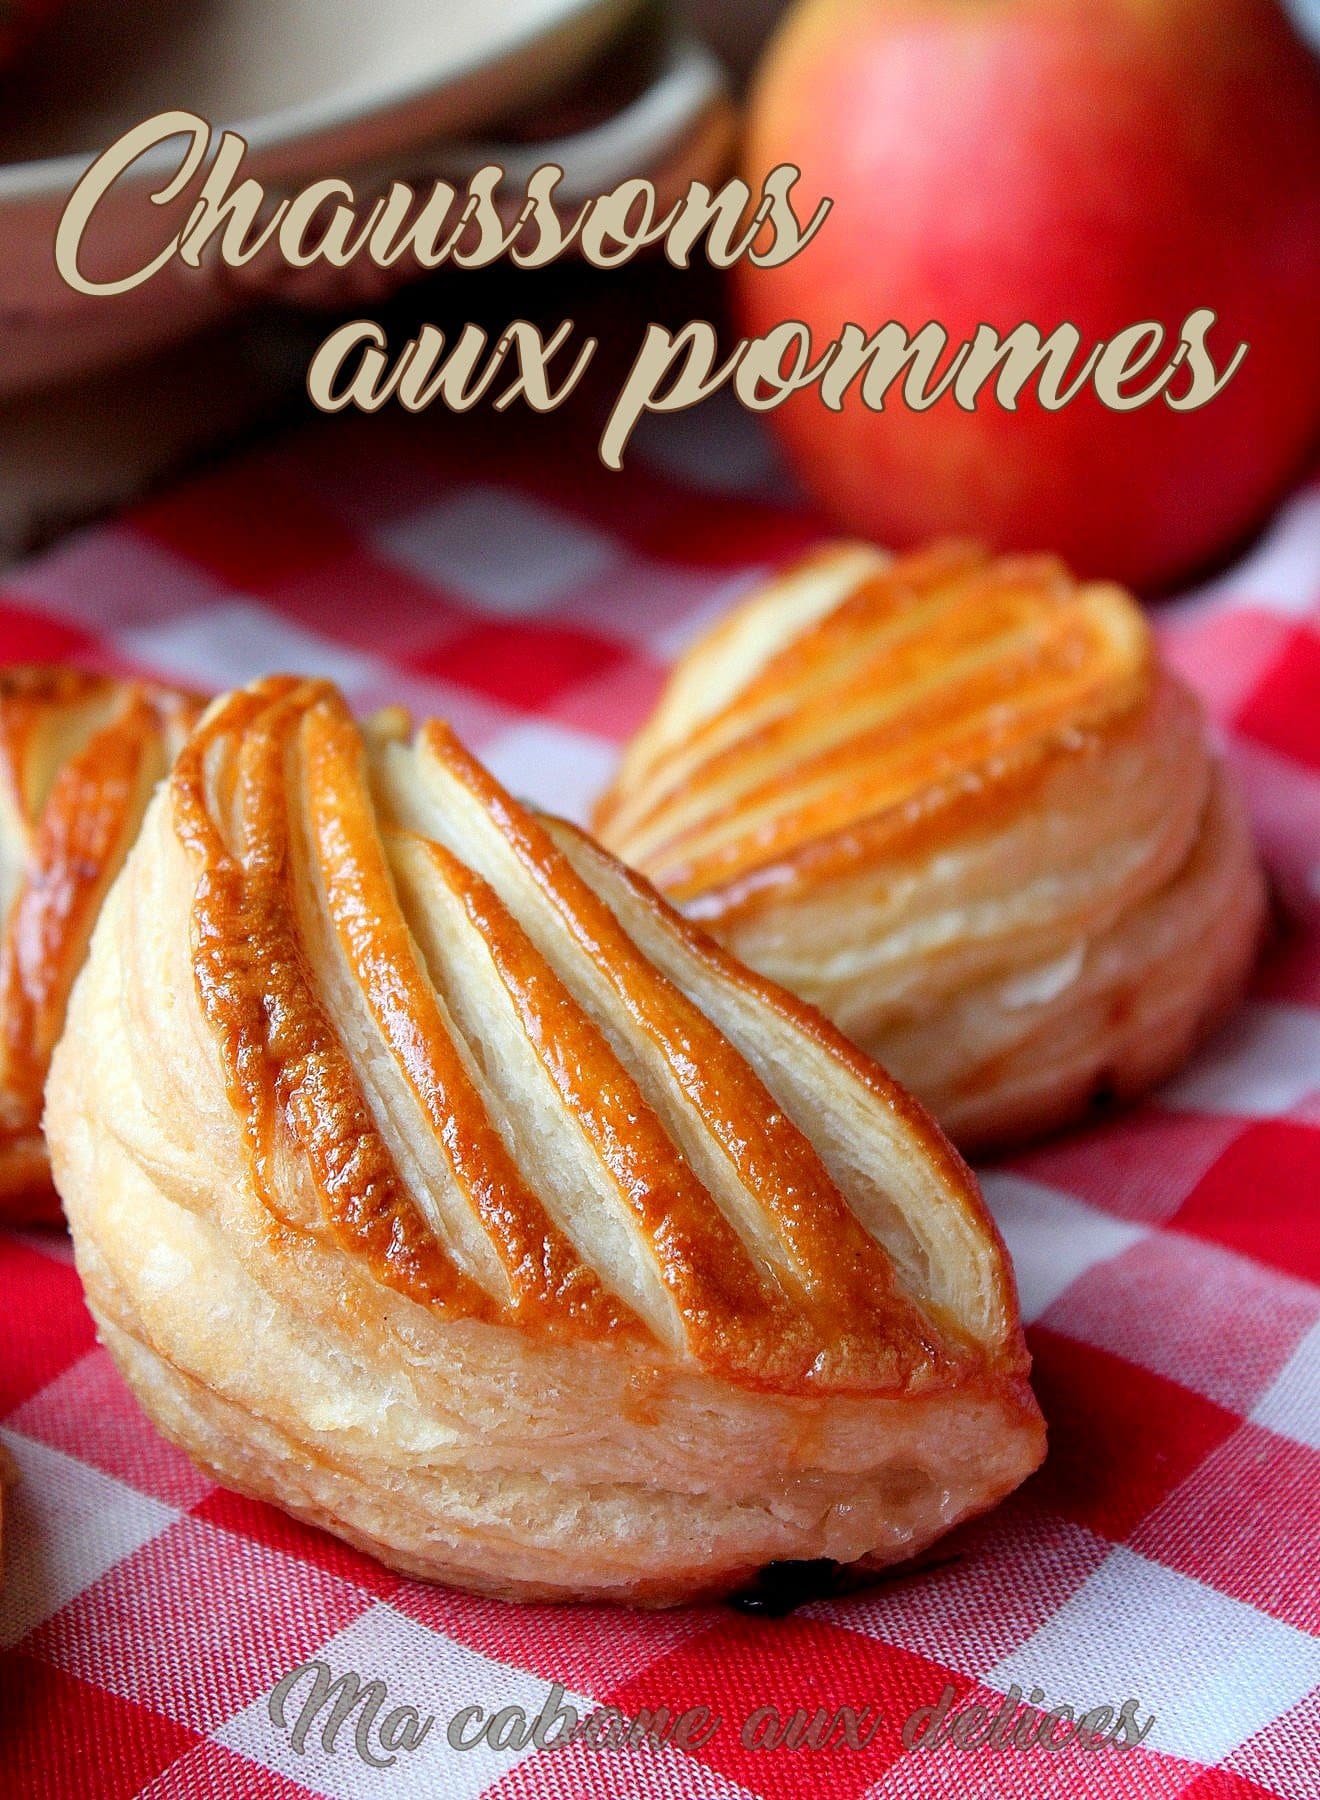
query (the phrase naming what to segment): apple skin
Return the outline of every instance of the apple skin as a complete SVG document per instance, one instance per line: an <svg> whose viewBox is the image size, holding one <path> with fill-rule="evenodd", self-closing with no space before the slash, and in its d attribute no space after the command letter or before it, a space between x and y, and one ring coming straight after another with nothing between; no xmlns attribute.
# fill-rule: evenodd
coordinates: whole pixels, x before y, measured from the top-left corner
<svg viewBox="0 0 1320 1800"><path fill-rule="evenodd" d="M1135 411L1108 411L1088 388L1057 413L1044 410L1031 383L1013 413L998 406L988 385L969 414L946 393L926 412L912 412L893 389L882 413L865 409L854 387L836 413L808 388L769 415L806 487L847 527L899 547L953 531L1008 549L1060 551L1083 574L1106 574L1152 591L1186 577L1238 542L1300 470L1320 427L1320 68L1273 0L806 0L789 14L769 49L751 100L744 166L753 185L781 161L803 170L794 200L800 218L825 194L836 204L812 244L778 270L737 265L734 296L742 330L758 335L783 320L804 320L818 352L850 320L870 331L895 318L911 332L935 319L956 347L985 321L1004 333L1027 320L1045 333L1070 320L1089 344L1148 318L1166 325L1166 344L1145 375L1161 368L1189 312L1209 306L1218 316L1207 342L1218 371L1244 340L1251 348L1231 382L1201 409L1179 414L1157 399Z"/></svg>

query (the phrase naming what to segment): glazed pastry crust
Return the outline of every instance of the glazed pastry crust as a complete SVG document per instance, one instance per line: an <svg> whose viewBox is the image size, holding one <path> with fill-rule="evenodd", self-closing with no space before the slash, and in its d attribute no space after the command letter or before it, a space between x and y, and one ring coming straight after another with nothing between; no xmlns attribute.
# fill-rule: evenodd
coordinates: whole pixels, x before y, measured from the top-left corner
<svg viewBox="0 0 1320 1800"><path fill-rule="evenodd" d="M97 910L135 835L152 789L200 711L200 702L165 688L63 668L31 665L0 669L0 1030L0 1217L39 1218L58 1215L41 1128L42 1093L51 1051L62 1027L68 995L87 948Z"/></svg>
<svg viewBox="0 0 1320 1800"><path fill-rule="evenodd" d="M750 964L818 1006L919 1096L965 1149L981 1149L1069 1122L1094 1103L1133 1096L1173 1072L1243 988L1261 931L1265 889L1243 810L1190 692L1159 663L1139 608L1120 588L1077 584L1052 558L990 558L953 543L895 560L860 545L817 551L734 612L684 658L596 812L597 835Z"/></svg>
<svg viewBox="0 0 1320 1800"><path fill-rule="evenodd" d="M1044 1452L1007 1258L970 1174L923 1111L806 1007L744 970L581 834L518 807L440 726L410 742L390 727L360 732L327 685L275 679L216 704L162 789L100 918L48 1084L48 1136L87 1295L103 1338L157 1424L221 1480L327 1527L404 1571L515 1598L612 1598L656 1606L739 1587L770 1561L822 1558L872 1569L905 1558L1017 1485Z"/></svg>

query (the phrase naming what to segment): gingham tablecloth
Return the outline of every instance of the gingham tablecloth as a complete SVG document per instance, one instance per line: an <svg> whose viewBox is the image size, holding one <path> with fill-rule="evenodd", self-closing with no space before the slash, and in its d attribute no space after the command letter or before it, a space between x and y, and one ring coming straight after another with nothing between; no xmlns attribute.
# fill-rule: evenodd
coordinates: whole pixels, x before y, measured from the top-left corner
<svg viewBox="0 0 1320 1800"><path fill-rule="evenodd" d="M0 1236L0 1437L20 1469L0 1623L0 1793L75 1800L305 1795L583 1800L927 1796L980 1800L1112 1795L1199 1800L1320 1797L1320 1181L1320 486L1301 490L1233 573L1158 614L1168 654L1208 699L1245 781L1280 900L1281 930L1243 1012L1153 1104L1023 1154L985 1174L988 1194L1014 1254L1052 1449L1045 1469L936 1568L775 1620L718 1607L659 1614L506 1606L402 1580L331 1539L215 1487L146 1425L94 1337L63 1236L37 1232ZM750 420L710 405L640 434L624 474L606 475L567 420L339 419L313 425L62 544L0 580L0 650L4 657L63 657L221 687L276 668L330 674L362 710L392 699L448 716L507 783L548 806L580 816L682 645L758 575L821 532L775 472ZM946 1688L995 1709L1016 1688L1081 1712L1133 1698L1155 1724L1134 1750L905 1749L902 1722ZM581 1709L709 1706L723 1722L703 1748L452 1750L444 1726L462 1706L539 1708L553 1682ZM301 1755L268 1715L268 1694L280 1677L312 1659L386 1682L390 1700L438 1719L418 1750L374 1771L343 1736L329 1755L312 1732ZM885 1721L865 1748L757 1750L741 1742L742 1722L763 1706L877 1709Z"/></svg>

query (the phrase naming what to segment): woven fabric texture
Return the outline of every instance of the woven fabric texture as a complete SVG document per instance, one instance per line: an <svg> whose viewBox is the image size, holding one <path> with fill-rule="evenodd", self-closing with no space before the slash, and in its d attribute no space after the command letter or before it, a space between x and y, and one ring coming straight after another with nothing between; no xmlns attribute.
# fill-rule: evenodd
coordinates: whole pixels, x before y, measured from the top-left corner
<svg viewBox="0 0 1320 1800"><path fill-rule="evenodd" d="M1031 1800L1316 1799L1320 1792L1320 485L1301 488L1236 568L1155 613L1166 653L1206 699L1247 789L1277 895L1278 928L1245 1008L1185 1073L1147 1105L984 1170L986 1190L1014 1254L1052 1449L1043 1472L931 1569L776 1620L715 1607L660 1614L506 1606L403 1580L331 1539L215 1487L146 1424L95 1338L62 1234L0 1233L0 1440L18 1468L0 1613L0 1792L49 1800L414 1795L456 1800L860 1800ZM640 432L623 474L607 475L561 421L330 420L293 432L90 530L0 578L0 655L136 670L218 689L279 668L331 675L363 712L387 700L446 716L507 784L543 805L581 817L681 647L760 575L823 533L772 465L752 420L714 404ZM436 1724L384 1769L357 1754L351 1720L330 1752L313 1729L300 1750L267 1709L276 1681L309 1660L386 1684L385 1711L406 1704ZM720 1721L703 1742L610 1746L610 1724L566 1747L452 1748L446 1728L463 1707L541 1709L554 1683L577 1711L707 1708ZM1036 1711L1132 1706L1137 1747L992 1748L903 1741L903 1724L953 1689L943 1717L1037 1691ZM850 1706L859 1726L823 1747L756 1747L755 1730Z"/></svg>

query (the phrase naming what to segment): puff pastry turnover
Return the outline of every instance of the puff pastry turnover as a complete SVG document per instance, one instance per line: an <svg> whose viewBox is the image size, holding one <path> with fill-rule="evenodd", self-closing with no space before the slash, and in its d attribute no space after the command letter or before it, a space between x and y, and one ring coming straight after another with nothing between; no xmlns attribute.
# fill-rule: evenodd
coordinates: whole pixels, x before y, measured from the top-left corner
<svg viewBox="0 0 1320 1800"><path fill-rule="evenodd" d="M56 667L20 666L0 670L0 1049L0 1217L39 1217L58 1213L40 1126L44 1080L73 981L83 961L96 913L137 832L150 794L200 710L200 702L167 689Z"/></svg>
<svg viewBox="0 0 1320 1800"><path fill-rule="evenodd" d="M667 1602L738 1587L769 1562L824 1558L871 1569L906 1557L1019 1483L1043 1454L1009 1264L971 1175L923 1112L817 1016L739 965L579 832L522 808L436 723L410 741L401 720L360 730L329 686L277 677L218 702L184 749L102 914L48 1085L48 1134L85 1287L103 1337L155 1421L223 1482L275 1502L410 1572L506 1596Z"/></svg>
<svg viewBox="0 0 1320 1800"><path fill-rule="evenodd" d="M974 548L949 544L892 560L865 545L841 544L816 552L756 593L684 656L595 816L598 837L748 963L817 1005L924 1101L963 1148L978 1148L1062 1124L1102 1099L1129 1097L1171 1072L1243 985L1263 921L1264 887L1244 815L1190 692L1159 663L1138 605L1118 587L1077 583L1050 557L989 559Z"/></svg>

